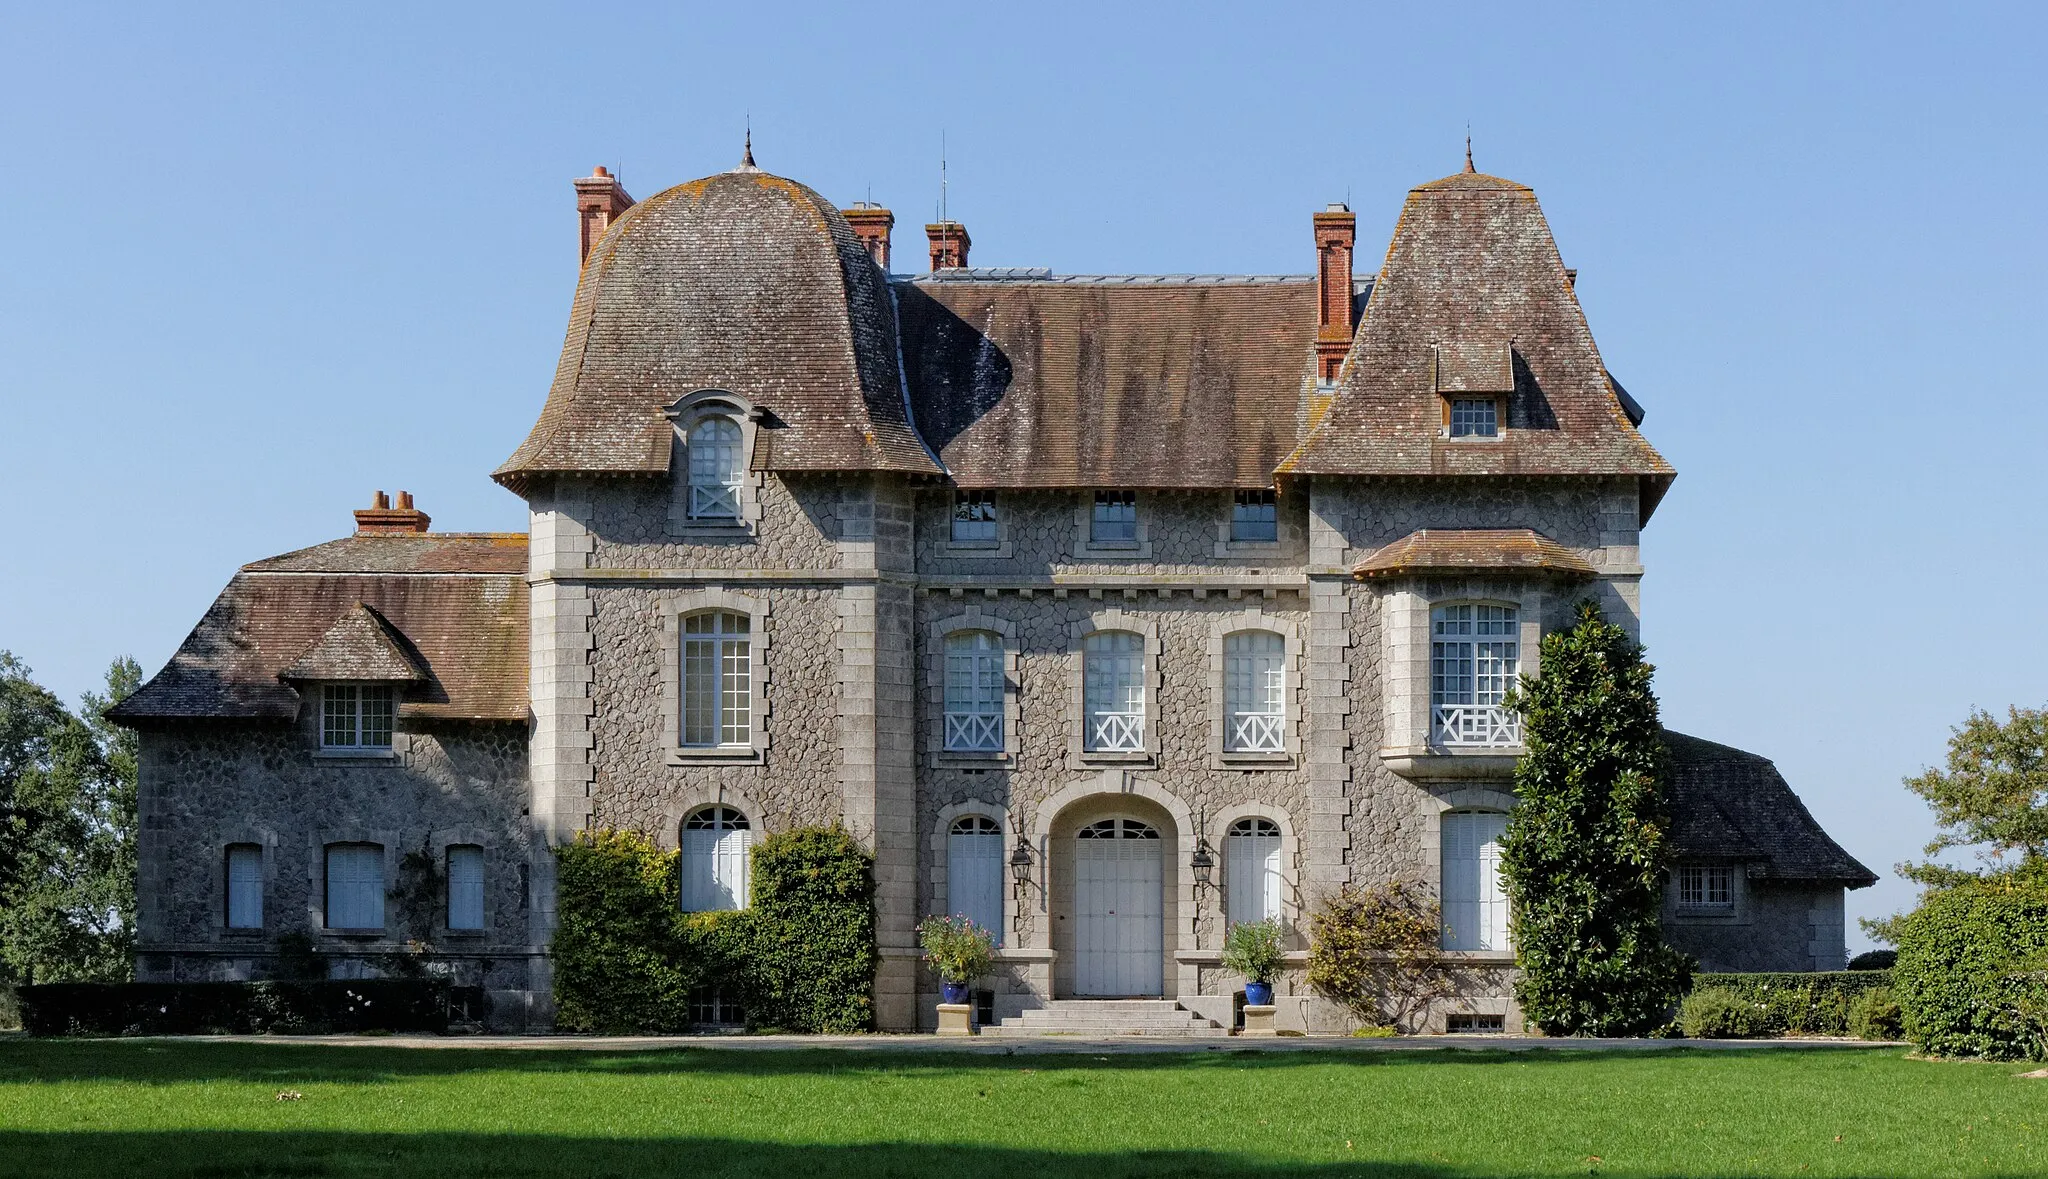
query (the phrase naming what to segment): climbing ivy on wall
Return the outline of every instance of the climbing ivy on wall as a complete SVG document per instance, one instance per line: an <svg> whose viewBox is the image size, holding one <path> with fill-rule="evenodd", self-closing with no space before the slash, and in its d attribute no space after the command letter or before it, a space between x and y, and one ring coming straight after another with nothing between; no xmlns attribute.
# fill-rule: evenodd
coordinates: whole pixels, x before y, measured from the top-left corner
<svg viewBox="0 0 2048 1179"><path fill-rule="evenodd" d="M1515 992L1525 1017L1549 1034L1638 1035L1660 1026L1690 983L1691 959L1663 944L1657 915L1671 855L1669 811L1663 788L1665 751L1651 683L1654 669L1642 660L1643 648L1589 600L1578 604L1576 625L1541 640L1541 679L1524 679L1511 702L1521 714L1527 750L1515 769L1517 804L1503 840L1502 873L1511 902L1511 930L1520 969Z"/></svg>

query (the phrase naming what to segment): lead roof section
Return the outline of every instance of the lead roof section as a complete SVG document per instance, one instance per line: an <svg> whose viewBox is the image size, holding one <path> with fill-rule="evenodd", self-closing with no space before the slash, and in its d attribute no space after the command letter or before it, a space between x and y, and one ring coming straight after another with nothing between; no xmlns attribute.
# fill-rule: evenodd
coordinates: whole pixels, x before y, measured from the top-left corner
<svg viewBox="0 0 2048 1179"><path fill-rule="evenodd" d="M1645 518L1675 472L1631 424L1607 374L1533 190L1496 177L1467 172L1411 190L1340 378L1336 397L1282 470L1303 475L1635 475L1642 479ZM1439 380L1456 364L1458 376L1445 388L1461 388L1483 358L1504 356L1512 362L1512 391L1507 393L1507 428L1495 439L1444 438Z"/></svg>
<svg viewBox="0 0 2048 1179"><path fill-rule="evenodd" d="M1878 877L1832 840L1818 824L1769 759L1734 748L1667 730L1664 738L1671 757L1668 768L1674 825L1673 838L1681 861L1749 864L1752 875L1767 879L1828 881L1858 889L1874 883Z"/></svg>
<svg viewBox="0 0 2048 1179"><path fill-rule="evenodd" d="M707 389L728 390L765 411L751 463L761 470L883 470L936 474L939 470L907 419L888 283L831 202L799 183L747 168L680 185L637 204L615 222L585 262L562 355L545 407L528 438L494 475L516 491L535 478L562 473L667 474L671 464L672 428L663 411L685 394Z"/></svg>
<svg viewBox="0 0 2048 1179"><path fill-rule="evenodd" d="M234 577L162 671L107 715L128 723L182 719L295 719L301 696L283 676L365 606L383 623L423 678L405 687L400 716L523 722L527 718L528 608L526 536L518 534L429 534L346 538L246 566Z"/></svg>
<svg viewBox="0 0 2048 1179"><path fill-rule="evenodd" d="M911 396L918 428L959 486L973 488L1141 487L1146 488L1269 488L1278 464L1299 442L1306 427L1318 296L1313 280L1289 276L1050 276L1034 272L943 272L895 283Z"/></svg>

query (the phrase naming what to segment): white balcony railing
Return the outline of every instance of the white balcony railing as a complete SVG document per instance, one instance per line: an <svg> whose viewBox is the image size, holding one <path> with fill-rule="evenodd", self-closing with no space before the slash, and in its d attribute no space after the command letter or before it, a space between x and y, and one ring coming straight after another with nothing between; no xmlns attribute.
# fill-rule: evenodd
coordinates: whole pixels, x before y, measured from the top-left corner
<svg viewBox="0 0 2048 1179"><path fill-rule="evenodd" d="M1144 749L1144 725L1145 717L1143 712L1095 712L1088 717L1088 736L1087 749L1092 752L1138 752Z"/></svg>
<svg viewBox="0 0 2048 1179"><path fill-rule="evenodd" d="M1451 704L1432 706L1432 743L1448 747L1502 747L1520 745L1522 740L1519 715L1501 705Z"/></svg>
<svg viewBox="0 0 2048 1179"><path fill-rule="evenodd" d="M945 716L945 750L957 752L998 752L1003 749L1001 714L983 713L959 713L947 712Z"/></svg>
<svg viewBox="0 0 2048 1179"><path fill-rule="evenodd" d="M1233 752L1280 752L1284 750L1284 713L1232 713L1230 717L1229 741L1226 745L1227 750Z"/></svg>

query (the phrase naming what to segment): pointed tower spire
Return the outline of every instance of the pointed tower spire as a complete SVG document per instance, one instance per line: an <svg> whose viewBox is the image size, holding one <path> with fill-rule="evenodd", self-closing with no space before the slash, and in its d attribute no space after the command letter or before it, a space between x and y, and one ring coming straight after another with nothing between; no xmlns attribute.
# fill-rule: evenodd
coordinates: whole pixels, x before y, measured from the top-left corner
<svg viewBox="0 0 2048 1179"><path fill-rule="evenodd" d="M1468 174L1476 173L1472 155L1471 135L1468 131L1465 141L1465 161L1464 172Z"/></svg>
<svg viewBox="0 0 2048 1179"><path fill-rule="evenodd" d="M743 157L741 163L732 171L742 173L760 172L755 162L751 149L751 127L749 118L745 132L743 147Z"/></svg>

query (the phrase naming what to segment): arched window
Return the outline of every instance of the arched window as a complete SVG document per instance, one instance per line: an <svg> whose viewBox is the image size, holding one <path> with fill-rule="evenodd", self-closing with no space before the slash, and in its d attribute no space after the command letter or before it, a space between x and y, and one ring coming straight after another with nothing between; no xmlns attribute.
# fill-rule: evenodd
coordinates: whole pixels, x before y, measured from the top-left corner
<svg viewBox="0 0 2048 1179"><path fill-rule="evenodd" d="M680 842L681 908L685 911L733 910L746 907L750 898L749 889L750 873L749 854L753 836L748 819L736 809L715 805L695 811L685 819Z"/></svg>
<svg viewBox="0 0 2048 1179"><path fill-rule="evenodd" d="M740 426L730 417L715 415L700 419L689 431L687 446L689 488L689 516L693 519L737 521L740 513L739 490L743 472L742 433Z"/></svg>
<svg viewBox="0 0 2048 1179"><path fill-rule="evenodd" d="M690 615L684 619L682 651L682 745L693 747L751 746L752 688L751 620L745 615L721 610Z"/></svg>
<svg viewBox="0 0 2048 1179"><path fill-rule="evenodd" d="M951 915L965 916L977 926L989 931L999 947L1003 942L1003 875L1006 867L1000 826L992 819L979 815L968 815L955 820L948 834L947 907Z"/></svg>
<svg viewBox="0 0 2048 1179"><path fill-rule="evenodd" d="M1285 750L1285 638L1271 631L1242 631L1227 635L1224 641L1225 671L1225 750L1231 752L1280 752Z"/></svg>
<svg viewBox="0 0 2048 1179"><path fill-rule="evenodd" d="M1508 951L1508 907L1500 878L1500 844L1509 816L1499 812L1455 811L1441 815L1442 878L1441 885L1443 929L1441 942L1444 949Z"/></svg>
<svg viewBox="0 0 2048 1179"><path fill-rule="evenodd" d="M1143 751L1145 744L1144 638L1137 633L1125 631L1096 631L1083 639L1084 709L1084 749L1093 752L1118 752Z"/></svg>
<svg viewBox="0 0 2048 1179"><path fill-rule="evenodd" d="M1236 821L1228 829L1225 840L1226 895L1229 924L1262 921L1282 914L1281 833L1277 824L1265 818L1245 818Z"/></svg>
<svg viewBox="0 0 2048 1179"><path fill-rule="evenodd" d="M944 749L959 752L1000 752L1004 746L1003 722L1004 702L1004 652L998 635L983 631L963 631L945 636L945 668Z"/></svg>
<svg viewBox="0 0 2048 1179"><path fill-rule="evenodd" d="M1432 741L1449 746L1503 746L1521 743L1519 718L1502 704L1508 691L1515 685L1518 669L1518 610L1511 605L1453 604L1432 609L1431 646Z"/></svg>

